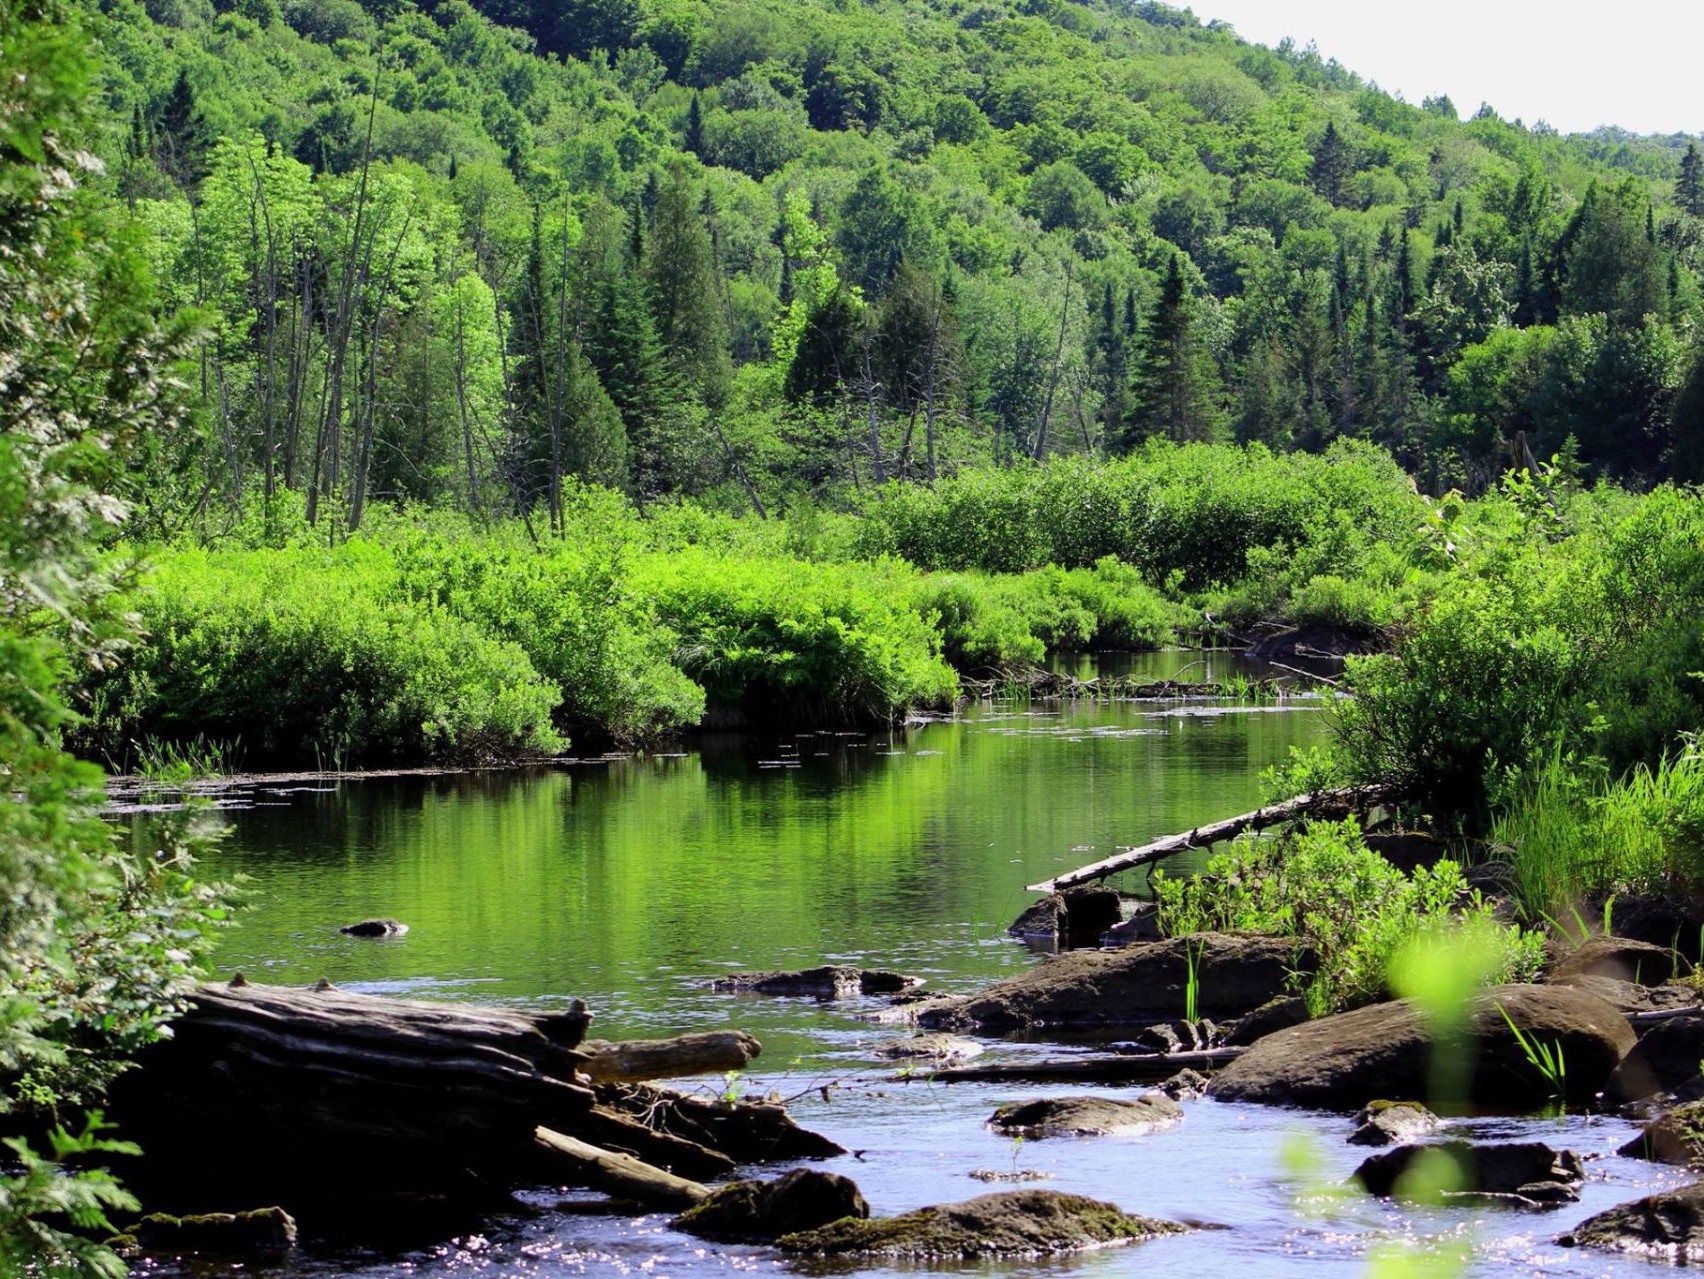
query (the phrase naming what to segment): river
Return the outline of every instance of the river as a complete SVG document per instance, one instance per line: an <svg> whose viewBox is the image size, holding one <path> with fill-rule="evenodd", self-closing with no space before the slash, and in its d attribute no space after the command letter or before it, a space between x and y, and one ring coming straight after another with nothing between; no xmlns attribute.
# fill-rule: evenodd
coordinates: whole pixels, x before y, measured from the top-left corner
<svg viewBox="0 0 1704 1279"><path fill-rule="evenodd" d="M943 991L965 990L1038 962L1004 927L1031 898L1022 886L1117 849L1250 808L1260 800L1259 772L1325 733L1330 707L1316 700L1267 706L1108 703L979 705L952 719L881 733L707 738L668 753L516 771L257 786L221 811L230 831L208 872L246 878L253 908L222 941L216 967L266 981L307 983L326 976L350 991L545 1006L580 996L594 1008L599 1037L649 1037L724 1026L750 1030L765 1050L743 1077L702 1086L795 1096L797 1118L858 1153L823 1165L854 1177L879 1215L986 1192L970 1171L1027 1169L1052 1175L1041 1185L1109 1198L1130 1211L1225 1227L1062 1261L976 1267L979 1273L1120 1276L1151 1272L1361 1275L1378 1249L1440 1236L1471 1251L1473 1273L1647 1274L1647 1264L1561 1250L1548 1240L1592 1211L1685 1180L1682 1173L1613 1156L1633 1127L1607 1118L1461 1121L1471 1136L1538 1136L1593 1157L1581 1203L1541 1216L1496 1210L1405 1211L1339 1188L1364 1151L1344 1145L1343 1118L1195 1101L1181 1126L1148 1137L1014 1143L982 1126L997 1102L1073 1089L894 1082L869 1050L892 1034L857 1019L857 1006L709 993L701 981L722 972L840 962L902 970ZM575 1210L583 1196L524 1195L514 1216L387 1254L318 1253L243 1274L391 1276L793 1273L796 1268L763 1248L711 1246L669 1230L665 1217L612 1217ZM1157 653L1117 665L1153 677L1217 678L1233 659ZM403 919L408 935L378 942L344 938L336 926L374 914Z"/></svg>

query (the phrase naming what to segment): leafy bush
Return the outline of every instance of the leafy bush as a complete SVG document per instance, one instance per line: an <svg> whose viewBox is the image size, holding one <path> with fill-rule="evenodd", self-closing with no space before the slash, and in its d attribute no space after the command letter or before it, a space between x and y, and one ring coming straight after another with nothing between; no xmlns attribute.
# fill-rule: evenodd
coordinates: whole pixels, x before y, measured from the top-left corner
<svg viewBox="0 0 1704 1279"><path fill-rule="evenodd" d="M950 705L957 692L957 678L941 658L939 638L933 626L908 605L916 575L898 563L812 565L781 559L727 558L691 549L672 555L637 556L632 565L635 592L654 602L660 619L681 637L677 658L683 669L704 685L712 712L750 722L809 724L888 722L902 708Z"/></svg>
<svg viewBox="0 0 1704 1279"><path fill-rule="evenodd" d="M147 637L115 672L90 677L93 747L117 760L141 740L188 741L200 736L239 741L249 763L336 765L464 759L561 748L550 720L559 695L516 645L499 639L442 605L404 592L393 555L373 542L356 541L332 551L211 552L179 550L162 553L133 600Z"/></svg>
<svg viewBox="0 0 1704 1279"><path fill-rule="evenodd" d="M1360 556L1381 543L1401 548L1414 544L1422 510L1410 484L1388 454L1364 444L1340 441L1323 455L1274 455L1260 446L1150 444L1123 461L1096 465L1076 458L1000 471L976 471L945 480L933 490L891 484L868 510L853 546L862 554L894 553L924 568L1014 573L1051 565L1083 569L1110 555L1134 565L1151 584L1174 579L1191 591L1237 581L1247 573L1249 551L1259 548L1315 549L1312 573L1354 573Z"/></svg>
<svg viewBox="0 0 1704 1279"><path fill-rule="evenodd" d="M1421 932L1464 917L1485 928L1495 927L1492 909L1476 891L1469 891L1458 864L1445 860L1407 875L1366 846L1353 819L1340 823L1320 823L1282 839L1245 842L1209 859L1205 873L1184 879L1156 874L1156 896L1162 930L1173 936L1202 931L1252 931L1292 938L1316 952L1320 966L1304 992L1314 1015L1375 1001L1388 995L1387 976L1393 956ZM1504 926L1496 929L1502 960L1491 981L1523 980L1535 974L1542 957L1542 937Z"/></svg>

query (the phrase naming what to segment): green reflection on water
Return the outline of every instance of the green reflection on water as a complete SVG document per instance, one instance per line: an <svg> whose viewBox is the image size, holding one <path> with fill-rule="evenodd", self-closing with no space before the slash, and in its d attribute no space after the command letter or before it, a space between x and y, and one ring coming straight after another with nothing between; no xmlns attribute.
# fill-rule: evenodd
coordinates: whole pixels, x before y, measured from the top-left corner
<svg viewBox="0 0 1704 1279"><path fill-rule="evenodd" d="M1157 716L1153 705L976 708L962 719L879 736L708 740L685 756L426 779L367 780L257 798L261 806L229 813L232 834L207 871L249 876L255 908L223 942L217 963L263 980L306 982L325 976L345 986L435 998L542 1001L582 995L598 1013L597 1034L636 1037L739 1023L766 1041L765 1065L852 1048L875 1032L811 1003L712 996L693 981L724 970L854 962L921 974L937 989L968 986L1035 961L1001 931L1029 898L1022 885L1129 845L1240 811L1258 802L1258 772L1324 732L1327 716L1318 709ZM392 915L411 925L406 938L374 943L343 938L336 926L369 915Z"/></svg>

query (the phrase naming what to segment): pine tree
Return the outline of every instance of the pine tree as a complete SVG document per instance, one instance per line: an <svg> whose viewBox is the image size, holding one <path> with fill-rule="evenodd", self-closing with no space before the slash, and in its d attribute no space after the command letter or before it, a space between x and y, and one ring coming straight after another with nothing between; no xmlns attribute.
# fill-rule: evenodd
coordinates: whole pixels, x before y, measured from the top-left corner
<svg viewBox="0 0 1704 1279"><path fill-rule="evenodd" d="M1704 217L1704 157L1694 141L1688 147L1680 162L1680 169L1675 188L1675 200L1682 210L1694 217Z"/></svg>
<svg viewBox="0 0 1704 1279"><path fill-rule="evenodd" d="M689 106L684 139L684 149L689 153L696 156L702 156L704 142L703 133L703 121L701 97L700 92L694 91Z"/></svg>
<svg viewBox="0 0 1704 1279"><path fill-rule="evenodd" d="M1098 414L1104 441L1118 438L1129 409L1129 373L1125 334L1119 315L1112 286L1109 281L1105 286L1092 336L1091 371L1101 395L1101 403Z"/></svg>
<svg viewBox="0 0 1704 1279"><path fill-rule="evenodd" d="M650 294L656 330L674 374L709 410L718 410L727 397L732 374L728 350L728 329L718 287L713 240L700 210L700 202L685 169L676 168L659 190L649 243L645 247L644 270Z"/></svg>
<svg viewBox="0 0 1704 1279"><path fill-rule="evenodd" d="M1315 150L1309 173L1310 183L1319 194L1333 205L1339 204L1342 197L1344 184L1348 176L1350 161L1347 148L1333 122L1328 122Z"/></svg>
<svg viewBox="0 0 1704 1279"><path fill-rule="evenodd" d="M1213 437L1218 421L1216 374L1196 332L1194 308L1178 257L1172 257L1162 291L1143 332L1132 391L1132 431L1126 434L1131 442L1149 435L1164 435L1175 441L1205 440Z"/></svg>
<svg viewBox="0 0 1704 1279"><path fill-rule="evenodd" d="M156 163L160 169L186 190L194 188L207 173L207 160L215 141L186 70L180 68L172 87L156 107L152 138Z"/></svg>

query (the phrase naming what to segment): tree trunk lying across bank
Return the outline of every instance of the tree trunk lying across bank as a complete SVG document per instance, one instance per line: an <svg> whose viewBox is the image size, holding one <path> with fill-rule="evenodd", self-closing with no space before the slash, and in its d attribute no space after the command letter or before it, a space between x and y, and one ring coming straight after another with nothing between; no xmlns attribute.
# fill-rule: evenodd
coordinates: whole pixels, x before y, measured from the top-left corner
<svg viewBox="0 0 1704 1279"><path fill-rule="evenodd" d="M741 1068L760 1052L757 1040L734 1031L628 1043L583 1042L591 1016L578 1000L559 1013L405 1001L346 993L324 984L312 990L252 985L203 985L167 1040L150 1048L114 1091L110 1116L148 1152L143 1169L125 1176L139 1185L151 1207L187 1203L198 1210L276 1202L291 1210L387 1200L498 1195L528 1180L588 1185L644 1202L683 1204L697 1179L726 1175L742 1162L841 1153L835 1144L797 1127L781 1107L695 1098L641 1082L652 1078Z"/></svg>
<svg viewBox="0 0 1704 1279"><path fill-rule="evenodd" d="M1170 835L1028 886L1028 891L1046 893L1101 880L1128 869L1287 822L1303 818L1331 818L1361 812L1397 797L1396 788L1383 784L1302 794L1281 802L1177 834Z"/></svg>

